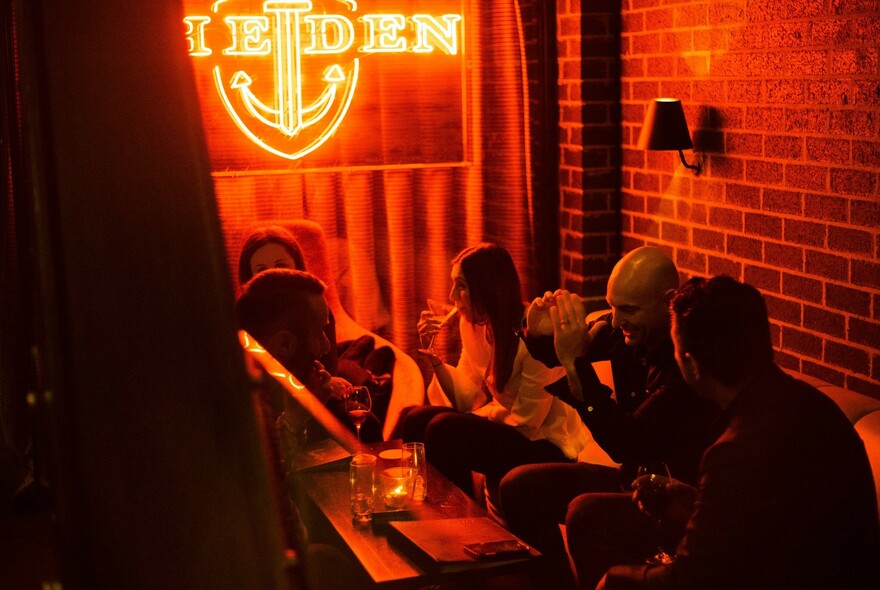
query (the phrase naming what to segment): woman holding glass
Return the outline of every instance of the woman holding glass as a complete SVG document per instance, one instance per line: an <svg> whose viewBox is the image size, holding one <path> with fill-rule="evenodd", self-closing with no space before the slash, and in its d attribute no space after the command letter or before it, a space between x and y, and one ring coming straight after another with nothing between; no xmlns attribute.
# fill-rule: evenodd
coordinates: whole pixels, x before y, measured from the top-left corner
<svg viewBox="0 0 880 590"><path fill-rule="evenodd" d="M584 426L575 411L545 390L546 386L564 377L564 370L550 369L530 356L518 335L526 307L522 299L519 276L508 250L497 244L484 243L462 250L452 261L450 301L458 308L462 350L456 366L448 365L431 347L420 350L430 361L434 374L427 391L430 406L411 409L402 428L404 438L418 440L423 429L428 460L464 491L472 491L471 471L484 473L491 489L511 468L524 464L574 460L587 442ZM429 312L423 312L418 327L423 345L427 344L439 330L442 319Z"/></svg>

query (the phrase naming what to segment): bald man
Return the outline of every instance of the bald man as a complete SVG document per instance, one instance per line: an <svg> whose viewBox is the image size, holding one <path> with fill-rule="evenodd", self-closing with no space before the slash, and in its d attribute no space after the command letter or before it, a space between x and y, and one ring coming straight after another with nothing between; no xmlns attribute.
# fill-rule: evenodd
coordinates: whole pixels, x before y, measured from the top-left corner
<svg viewBox="0 0 880 590"><path fill-rule="evenodd" d="M511 470L501 482L499 494L502 510L510 529L549 557L541 582L561 588L574 586L558 525L565 522L569 547L581 587L593 588L605 570L589 572L590 555L581 554L583 517L595 518L586 503L596 501L596 493L606 492L620 497L620 505L607 512L607 530L636 539L647 539L646 556L656 550L656 540L650 537L650 523L630 504L630 486L641 463L664 461L675 478L690 483L696 482L700 456L716 436L717 408L701 398L686 384L675 361L668 304L680 280L676 267L661 249L643 246L628 253L616 264L608 281L606 297L611 313L588 325L585 321L586 312L580 297L563 290L535 299L528 310L524 338L531 354L549 366L564 366L568 382L554 384L552 392L576 409L595 440L621 468L583 463L528 465ZM591 362L610 360L615 394L597 378ZM590 552L595 552L595 541L590 540Z"/></svg>

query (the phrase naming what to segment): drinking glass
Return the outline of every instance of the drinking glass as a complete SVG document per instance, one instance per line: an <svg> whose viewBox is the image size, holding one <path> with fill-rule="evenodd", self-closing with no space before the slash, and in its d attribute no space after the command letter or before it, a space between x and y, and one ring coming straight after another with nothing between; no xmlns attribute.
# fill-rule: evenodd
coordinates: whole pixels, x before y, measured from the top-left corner
<svg viewBox="0 0 880 590"><path fill-rule="evenodd" d="M418 501L422 501L426 498L427 484L427 467L424 443L417 442L404 443L402 455L402 463L404 468L412 472L413 476L413 500Z"/></svg>
<svg viewBox="0 0 880 590"><path fill-rule="evenodd" d="M662 531L662 515L665 510L668 499L667 490L667 484L671 478L669 470L666 464L662 462L653 462L639 466L636 487L639 493L638 498L647 514L655 523L658 547L657 552L645 561L649 564L671 564L674 558L664 550L660 542Z"/></svg>
<svg viewBox="0 0 880 590"><path fill-rule="evenodd" d="M376 456L367 454L356 454L350 462L350 502L352 517L356 523L365 523L371 521L374 507L376 460Z"/></svg>
<svg viewBox="0 0 880 590"><path fill-rule="evenodd" d="M459 311L458 307L447 303L441 302L428 298L427 301L428 306L435 319L439 322L438 331L431 336L426 349L434 352L433 343L437 333L455 317Z"/></svg>
<svg viewBox="0 0 880 590"><path fill-rule="evenodd" d="M372 402L369 390L366 386L361 386L352 389L346 396L344 400L345 409L350 419L355 426L359 445L361 441L360 434L361 427L369 414Z"/></svg>

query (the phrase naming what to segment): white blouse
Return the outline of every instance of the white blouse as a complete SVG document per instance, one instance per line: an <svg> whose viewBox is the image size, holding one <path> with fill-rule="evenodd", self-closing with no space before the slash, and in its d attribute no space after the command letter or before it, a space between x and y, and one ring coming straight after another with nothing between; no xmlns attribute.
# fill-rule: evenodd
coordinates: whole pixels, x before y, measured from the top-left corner
<svg viewBox="0 0 880 590"><path fill-rule="evenodd" d="M575 458L589 441L586 428L575 410L546 391L544 387L566 376L563 367L549 368L529 355L524 343L520 341L510 377L504 389L499 391L488 371L492 358L492 347L487 338L487 326L473 324L460 317L459 327L463 349L456 367L449 367L454 387L455 406L459 411L472 413L515 428L530 440L546 439L558 446L569 460ZM432 405L452 407L435 376L428 387L427 396Z"/></svg>

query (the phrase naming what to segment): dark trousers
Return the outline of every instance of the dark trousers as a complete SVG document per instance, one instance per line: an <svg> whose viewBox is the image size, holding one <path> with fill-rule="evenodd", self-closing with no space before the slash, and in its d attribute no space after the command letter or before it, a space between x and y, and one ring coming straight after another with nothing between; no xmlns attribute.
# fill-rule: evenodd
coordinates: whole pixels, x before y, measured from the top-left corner
<svg viewBox="0 0 880 590"><path fill-rule="evenodd" d="M649 522L632 503L630 493L621 493L622 486L617 468L585 463L526 465L512 470L502 479L499 492L501 505L509 530L543 552L547 561L539 585L566 588L573 585L568 558L559 529L559 524L565 524L569 551L577 573L579 587L593 589L606 570L624 556L638 560L651 553L651 530Z"/></svg>
<svg viewBox="0 0 880 590"><path fill-rule="evenodd" d="M427 425L424 438L427 460L463 491L471 493L473 489L472 471L485 474L488 487L497 486L501 478L510 470L517 466L532 463L562 462L567 460L560 449L546 440L531 441L511 426L493 422L480 416L447 410L434 413Z"/></svg>
<svg viewBox="0 0 880 590"><path fill-rule="evenodd" d="M638 510L632 499L632 493L593 493L579 496L570 503L566 519L569 551L577 574L579 588L593 590L607 570L614 565L641 564L656 551L660 540L656 525ZM673 550L677 541L672 543Z"/></svg>

